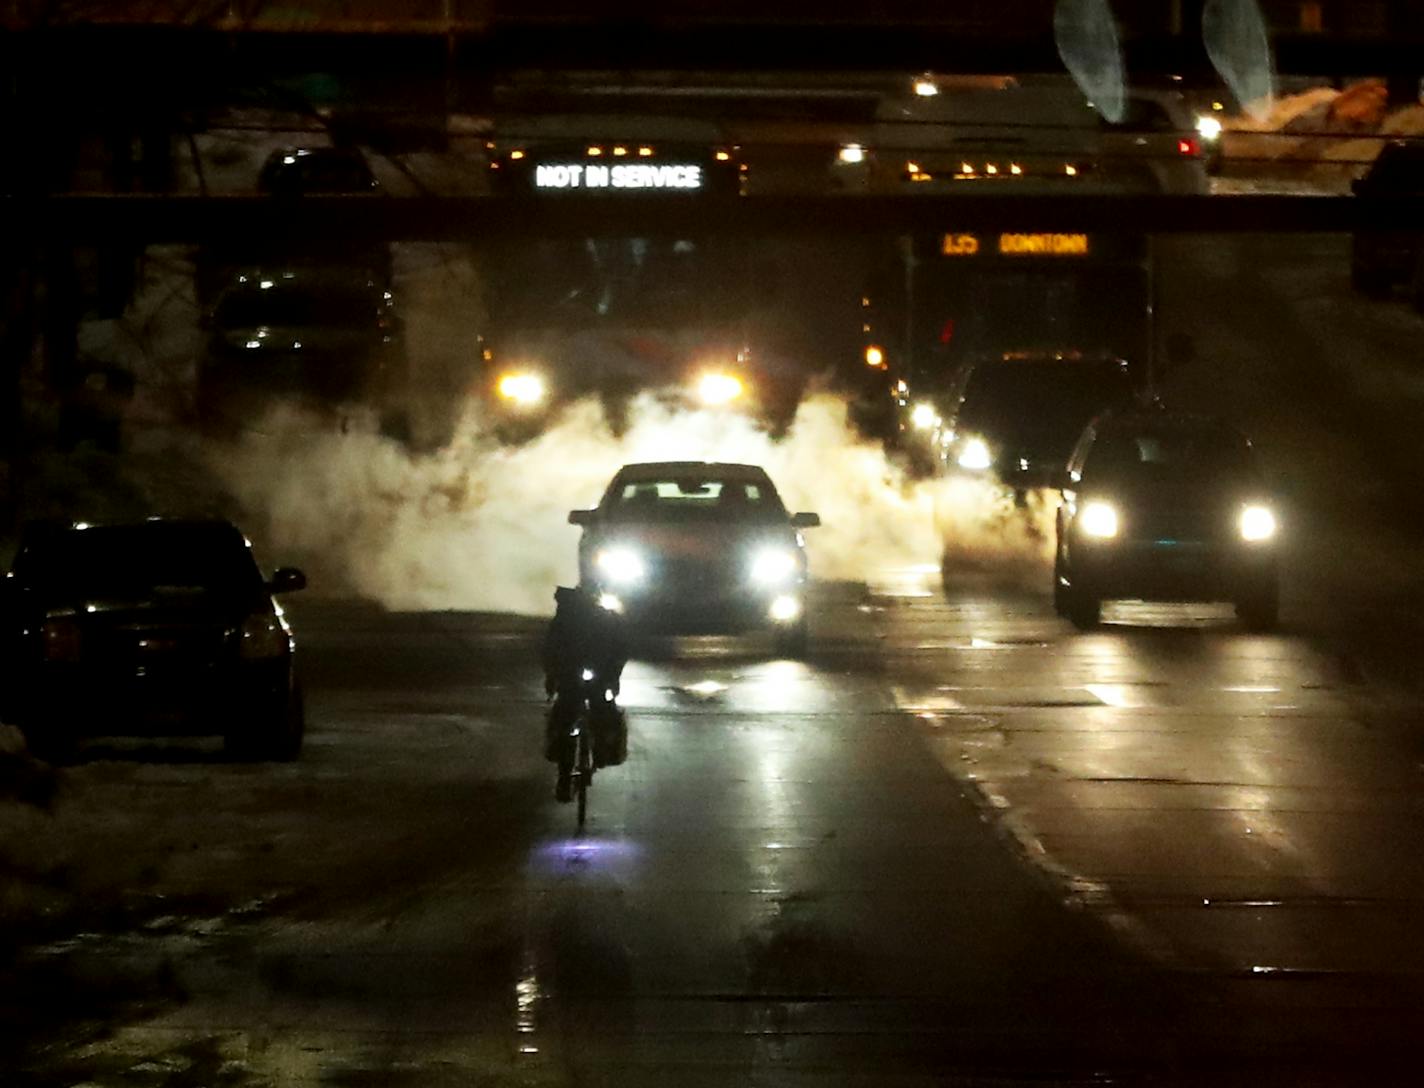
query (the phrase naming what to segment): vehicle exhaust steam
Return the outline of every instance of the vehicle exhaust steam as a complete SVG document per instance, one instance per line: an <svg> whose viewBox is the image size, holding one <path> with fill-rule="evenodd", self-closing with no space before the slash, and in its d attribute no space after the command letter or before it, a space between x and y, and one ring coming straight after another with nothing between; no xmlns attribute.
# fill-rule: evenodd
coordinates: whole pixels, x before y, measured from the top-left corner
<svg viewBox="0 0 1424 1088"><path fill-rule="evenodd" d="M315 585L359 594L397 610L463 609L548 614L554 585L575 582L578 529L567 524L567 511L595 505L612 474L625 462L665 460L724 460L761 464L771 474L790 509L818 511L824 527L807 532L814 578L868 582L884 569L945 563L1035 572L1036 584L1047 585L1043 565L1051 507L1037 500L1020 509L1000 489L978 481L910 480L878 447L859 438L847 423L845 401L820 392L804 400L786 437L774 439L745 417L727 412L673 408L647 396L634 401L624 434L612 436L596 400L570 405L544 433L520 446L500 446L472 405L450 443L435 453L413 453L368 426L341 432L313 430L297 409L285 406L234 445L210 448L210 466L237 501L251 530L273 555L307 564Z"/></svg>

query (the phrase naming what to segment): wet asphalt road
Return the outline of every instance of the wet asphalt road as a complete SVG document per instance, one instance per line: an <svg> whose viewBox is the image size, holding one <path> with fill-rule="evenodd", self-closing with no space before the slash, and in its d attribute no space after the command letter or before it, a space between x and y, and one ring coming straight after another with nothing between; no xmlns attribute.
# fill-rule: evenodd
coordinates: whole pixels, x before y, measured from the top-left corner
<svg viewBox="0 0 1424 1088"><path fill-rule="evenodd" d="M624 694L634 730L629 763L596 779L587 834L575 836L572 809L556 804L537 751L542 699L533 621L457 614L391 615L367 606L307 599L295 608L312 708L308 752L295 766L230 766L207 744L97 743L67 776L53 814L35 829L106 905L81 933L50 934L6 973L8 1084L185 1085L386 1084L901 1084L1057 1081L1344 1083L1397 1070L1424 1026L1420 758L1408 694L1362 683L1308 638L1240 634L1223 613L1124 608L1103 631L1080 635L1051 615L1044 593L912 571L878 585L821 587L812 655L806 663L772 660L758 644L695 640L630 665Z"/></svg>

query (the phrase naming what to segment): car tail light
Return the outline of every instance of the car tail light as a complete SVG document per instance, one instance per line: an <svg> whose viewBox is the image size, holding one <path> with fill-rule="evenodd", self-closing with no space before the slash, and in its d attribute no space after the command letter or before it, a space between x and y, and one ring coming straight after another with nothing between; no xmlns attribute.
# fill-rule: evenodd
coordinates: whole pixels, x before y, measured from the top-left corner
<svg viewBox="0 0 1424 1088"><path fill-rule="evenodd" d="M72 617L48 618L41 627L41 635L44 659L48 661L76 661L80 659L82 644L82 633L79 623Z"/></svg>
<svg viewBox="0 0 1424 1088"><path fill-rule="evenodd" d="M1177 150L1182 156L1195 157L1200 153L1200 145L1196 138L1188 137L1178 138L1177 145Z"/></svg>

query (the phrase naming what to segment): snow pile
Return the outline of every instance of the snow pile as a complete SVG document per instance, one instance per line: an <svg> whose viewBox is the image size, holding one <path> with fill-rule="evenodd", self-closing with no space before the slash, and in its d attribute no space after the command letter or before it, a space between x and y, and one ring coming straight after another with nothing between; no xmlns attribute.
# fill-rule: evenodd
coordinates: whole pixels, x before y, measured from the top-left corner
<svg viewBox="0 0 1424 1088"><path fill-rule="evenodd" d="M1424 104L1389 108L1384 81L1368 78L1343 88L1317 87L1277 99L1258 119L1249 112L1229 120L1222 138L1223 156L1242 173L1292 177L1343 190L1351 180L1362 175L1389 137L1424 135Z"/></svg>

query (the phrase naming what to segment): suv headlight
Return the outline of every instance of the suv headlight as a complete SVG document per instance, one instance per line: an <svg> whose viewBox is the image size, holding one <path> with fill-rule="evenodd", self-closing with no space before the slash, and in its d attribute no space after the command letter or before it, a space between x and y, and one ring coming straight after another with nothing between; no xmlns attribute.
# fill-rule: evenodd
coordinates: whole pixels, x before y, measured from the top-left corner
<svg viewBox="0 0 1424 1088"><path fill-rule="evenodd" d="M993 456L986 441L982 438L976 436L966 439L957 458L957 463L960 468L971 471L981 471L989 469L993 463Z"/></svg>
<svg viewBox="0 0 1424 1088"><path fill-rule="evenodd" d="M1270 507L1258 504L1249 504L1242 507L1238 520L1238 529L1243 540L1249 542L1262 542L1272 539L1277 531L1277 521Z"/></svg>
<svg viewBox="0 0 1424 1088"><path fill-rule="evenodd" d="M751 566L751 578L754 583L766 586L782 584L790 580L796 572L798 566L795 554L788 550L777 548L765 548L754 555Z"/></svg>
<svg viewBox="0 0 1424 1088"><path fill-rule="evenodd" d="M265 660L284 656L290 650L289 635L285 623L274 613L258 613L249 617L242 625L239 635L239 656L246 660Z"/></svg>
<svg viewBox="0 0 1424 1088"><path fill-rule="evenodd" d="M635 584L643 580L646 574L646 565L642 557L633 549L625 547L612 547L599 552L596 557L595 563L600 573L611 583L623 585Z"/></svg>
<svg viewBox="0 0 1424 1088"><path fill-rule="evenodd" d="M1119 530L1119 518L1116 508L1110 503L1099 499L1085 503L1079 516L1079 524L1084 535L1100 539L1110 539L1116 536Z"/></svg>

